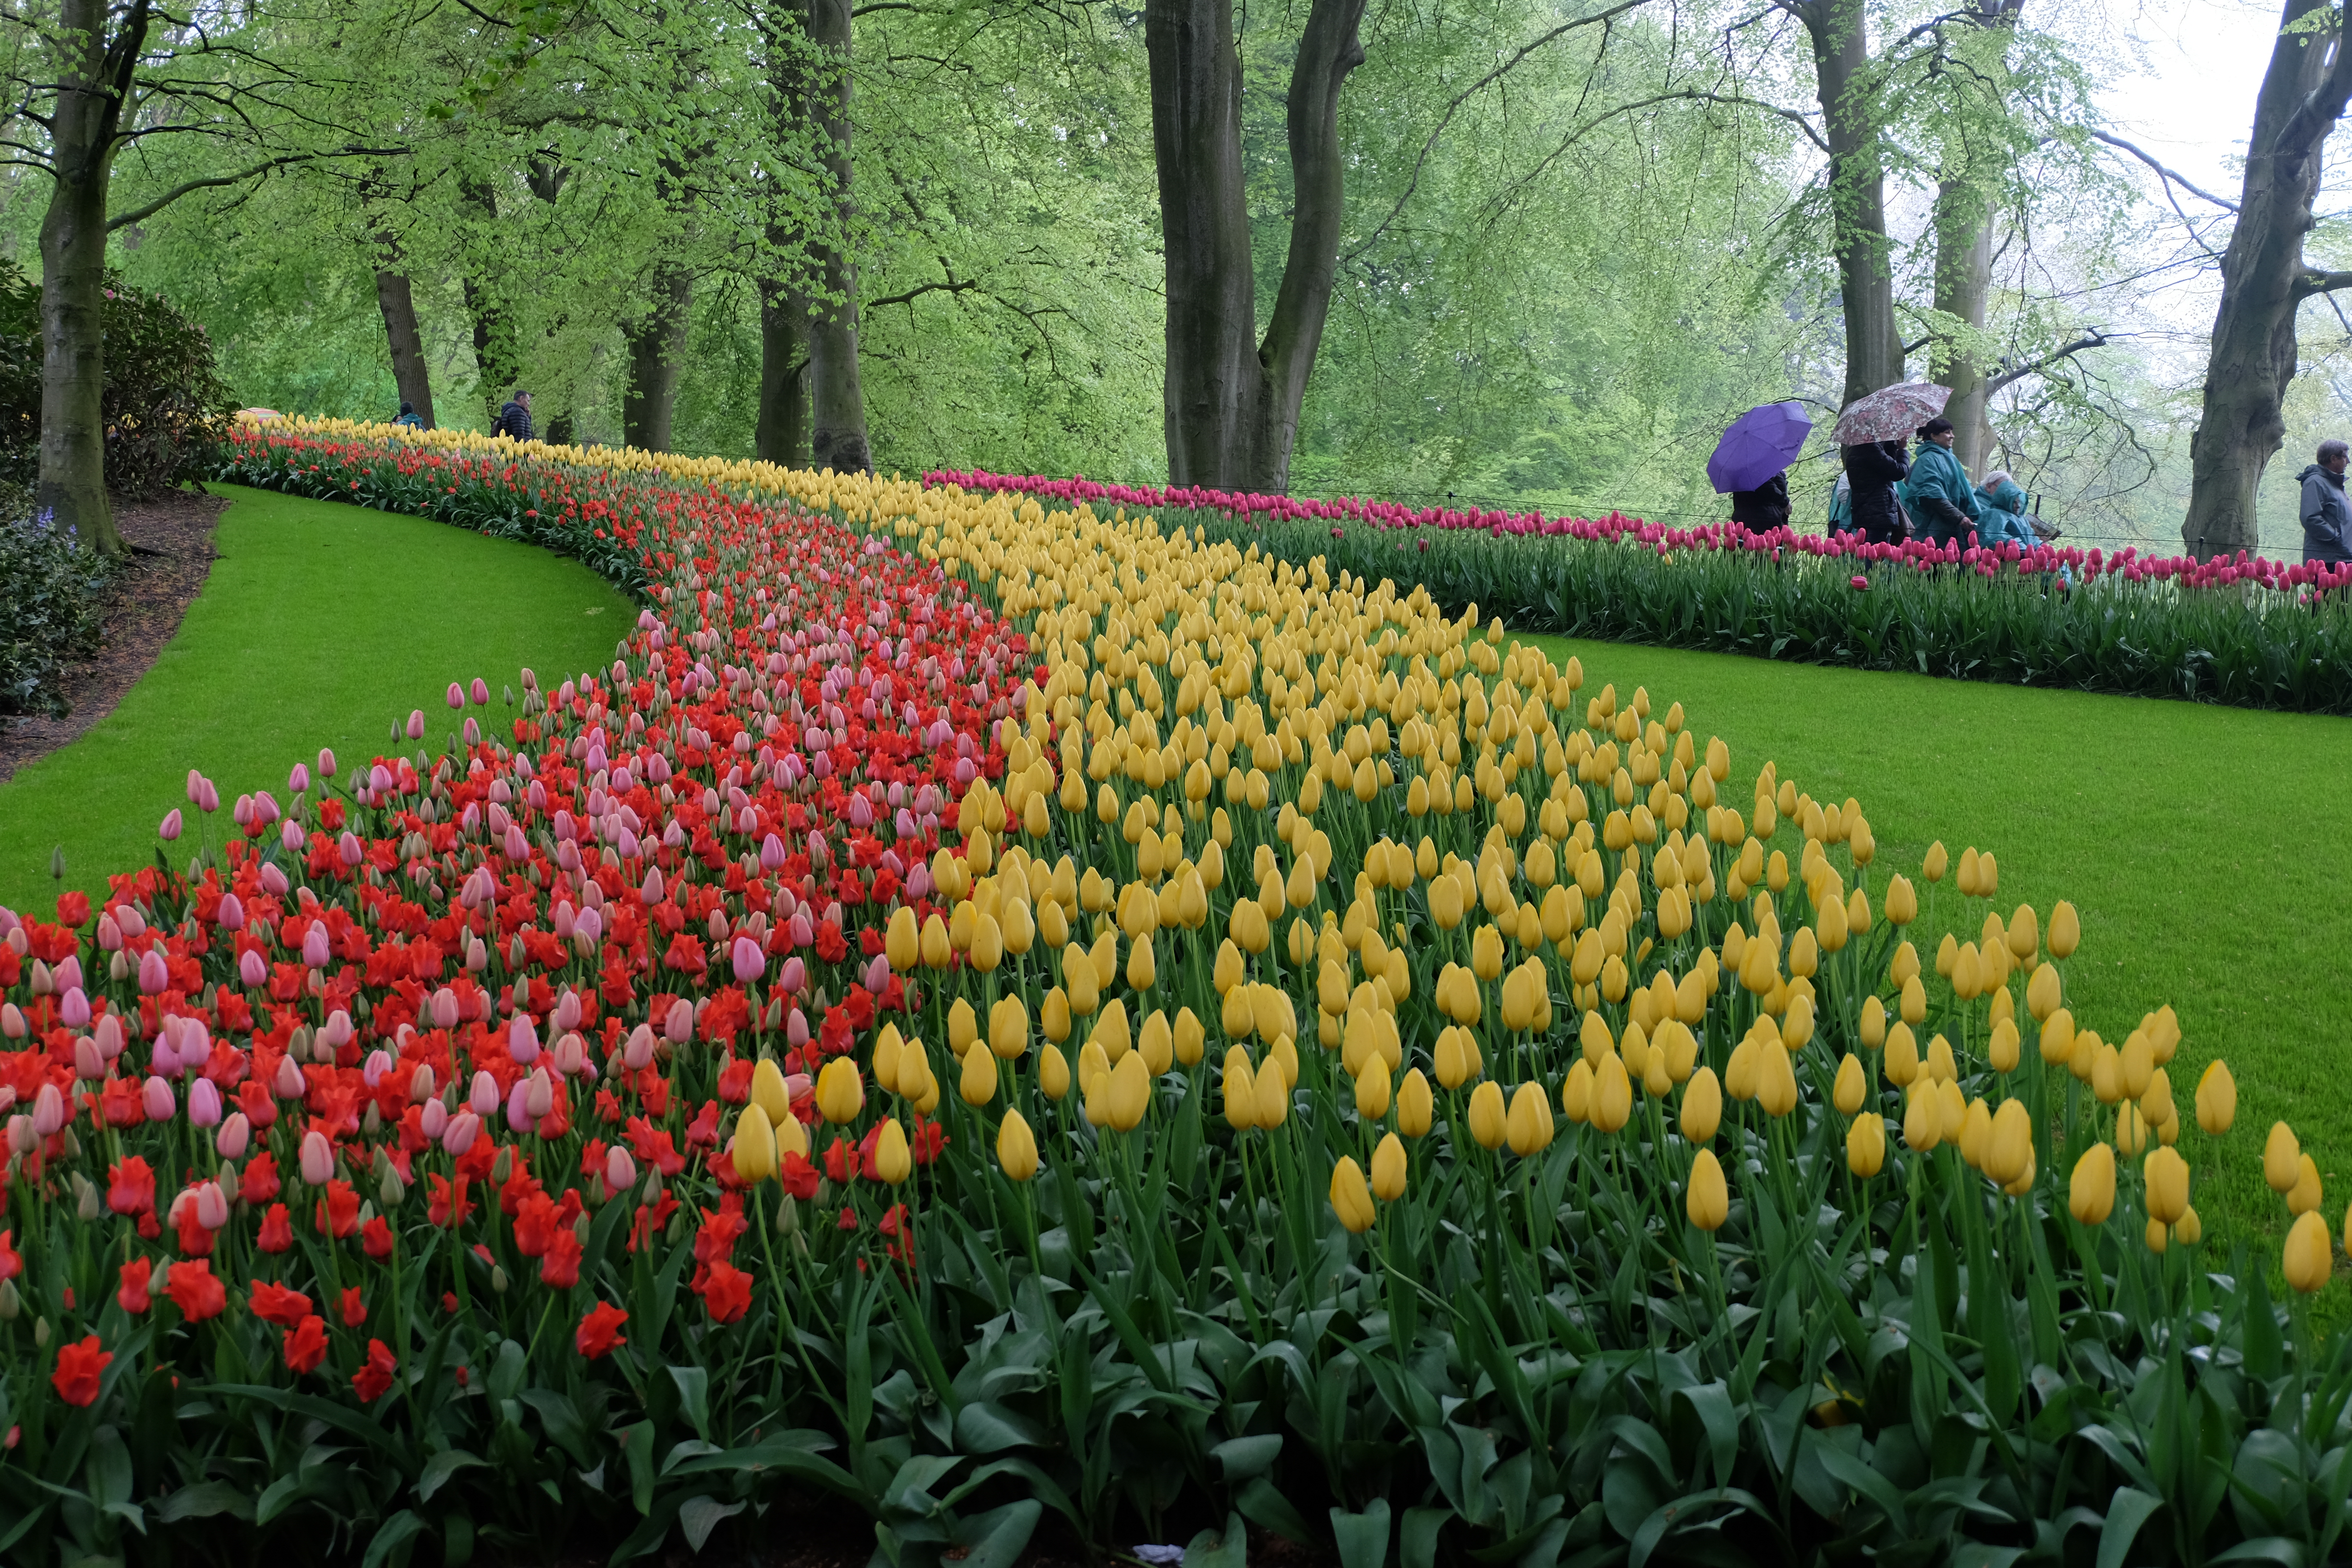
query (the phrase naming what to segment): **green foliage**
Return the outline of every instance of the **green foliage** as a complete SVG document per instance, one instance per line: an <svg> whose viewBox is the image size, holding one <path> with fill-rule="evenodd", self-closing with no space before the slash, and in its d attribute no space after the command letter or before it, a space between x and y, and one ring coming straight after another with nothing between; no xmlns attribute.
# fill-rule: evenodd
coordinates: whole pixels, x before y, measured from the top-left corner
<svg viewBox="0 0 2352 1568"><path fill-rule="evenodd" d="M80 548L69 531L31 514L30 497L21 487L10 486L12 493L0 500L0 714L44 713L62 717L68 709L57 681L65 660L92 657L100 646L101 595L114 570L109 560L97 552Z"/></svg>
<svg viewBox="0 0 2352 1568"><path fill-rule="evenodd" d="M117 493L150 499L201 474L222 434L232 403L206 330L161 295L110 276L100 319L108 352L103 401L107 484ZM37 474L42 359L38 288L12 263L0 259L0 479L28 485Z"/></svg>

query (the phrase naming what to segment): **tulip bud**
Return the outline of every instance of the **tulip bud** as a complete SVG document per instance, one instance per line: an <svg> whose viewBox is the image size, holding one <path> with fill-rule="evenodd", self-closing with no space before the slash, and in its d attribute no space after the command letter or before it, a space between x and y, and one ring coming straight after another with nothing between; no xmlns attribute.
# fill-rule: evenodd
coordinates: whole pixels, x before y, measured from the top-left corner
<svg viewBox="0 0 2352 1568"><path fill-rule="evenodd" d="M753 1184L775 1173L776 1155L773 1126L763 1109L756 1102L747 1105L737 1121L731 1153L733 1168L739 1179Z"/></svg>
<svg viewBox="0 0 2352 1568"><path fill-rule="evenodd" d="M1612 1054L1603 1059L1595 1071L1593 1094L1590 1110L1590 1122L1597 1131L1612 1134L1621 1130L1631 1118L1633 1086L1622 1058Z"/></svg>
<svg viewBox="0 0 2352 1568"><path fill-rule="evenodd" d="M324 1134L313 1129L303 1136L299 1152L299 1168L303 1180L313 1186L325 1185L332 1177L334 1163L332 1149Z"/></svg>
<svg viewBox="0 0 2352 1568"><path fill-rule="evenodd" d="M2294 1133L2284 1121L2274 1122L2268 1136L2263 1157L2264 1180L2273 1191L2284 1196L2292 1192L2300 1178L2301 1150Z"/></svg>
<svg viewBox="0 0 2352 1568"><path fill-rule="evenodd" d="M975 1040L964 1052L958 1089L959 1094L965 1103L977 1107L988 1104L994 1097L998 1085L997 1057Z"/></svg>
<svg viewBox="0 0 2352 1568"><path fill-rule="evenodd" d="M2111 1145L2102 1142L2092 1144L2077 1161L2070 1180L2069 1208L2076 1221L2089 1225L2104 1224L2112 1209L2116 1188L2116 1152Z"/></svg>
<svg viewBox="0 0 2352 1568"><path fill-rule="evenodd" d="M1402 1195L1407 1187L1408 1160L1406 1150L1396 1133L1391 1132L1383 1136L1373 1153L1370 1165L1370 1186L1374 1196L1383 1202L1392 1202Z"/></svg>
<svg viewBox="0 0 2352 1568"><path fill-rule="evenodd" d="M638 1180L638 1171L634 1158L625 1147L614 1146L608 1151L603 1173L606 1192L616 1194L625 1194L635 1186Z"/></svg>
<svg viewBox="0 0 2352 1568"><path fill-rule="evenodd" d="M2022 1103L2014 1098L2006 1100L1993 1114L1983 1164L1986 1173L2005 1187L2017 1181L2029 1166L2033 1157L2032 1130L2030 1115Z"/></svg>
<svg viewBox="0 0 2352 1568"><path fill-rule="evenodd" d="M1874 1111L1855 1118L1849 1130L1846 1142L1849 1168L1855 1175L1866 1178L1875 1176L1884 1166L1886 1146L1884 1118Z"/></svg>
<svg viewBox="0 0 2352 1568"><path fill-rule="evenodd" d="M2234 1080L2225 1062L2217 1058L2207 1068L2200 1078L2196 1095L2196 1117L2200 1129L2212 1137L2227 1133L2234 1121L2237 1095Z"/></svg>
<svg viewBox="0 0 2352 1568"><path fill-rule="evenodd" d="M2323 1198L2321 1179L2314 1158L2306 1152L2299 1156L2297 1183L2286 1195L2290 1213L2299 1215L2318 1210Z"/></svg>
<svg viewBox="0 0 2352 1568"><path fill-rule="evenodd" d="M2153 1219L2167 1226L2178 1220L2189 1205L2189 1170L2185 1160L2172 1148L2159 1146L2148 1153L2143 1164L2146 1208Z"/></svg>
<svg viewBox="0 0 2352 1568"><path fill-rule="evenodd" d="M2052 912L2046 944L2053 957L2063 960L2071 956L2078 948L2081 937L2080 921L2074 907L2070 901L2061 900L2054 907Z"/></svg>
<svg viewBox="0 0 2352 1568"><path fill-rule="evenodd" d="M2283 1268L2288 1283L2297 1291L2307 1294L2317 1291L2327 1283L2333 1269L2332 1247L2325 1223L2315 1211L2304 1214L2292 1226L2284 1248Z"/></svg>
<svg viewBox="0 0 2352 1568"><path fill-rule="evenodd" d="M819 1075L816 1089L817 1107L828 1122L838 1125L854 1121L863 1110L865 1100L864 1086L856 1065L848 1057L837 1057L825 1063Z"/></svg>
<svg viewBox="0 0 2352 1568"><path fill-rule="evenodd" d="M1473 1091L1467 1110L1467 1119L1472 1138L1483 1147L1491 1151L1502 1147L1507 1136L1507 1113L1504 1096L1499 1085L1491 1080L1483 1080Z"/></svg>
<svg viewBox="0 0 2352 1568"><path fill-rule="evenodd" d="M1376 1217L1371 1194L1360 1168L1352 1157L1342 1157L1335 1167L1329 1188L1330 1202L1343 1226L1352 1234L1360 1235L1370 1227Z"/></svg>
<svg viewBox="0 0 2352 1568"><path fill-rule="evenodd" d="M1034 1175L1039 1164L1038 1152L1031 1129L1017 1110L1008 1110L999 1131L996 1146L1000 1165L1008 1178L1013 1181L1025 1183Z"/></svg>
<svg viewBox="0 0 2352 1568"><path fill-rule="evenodd" d="M1832 1102L1841 1114L1851 1116L1858 1112L1863 1105L1867 1088L1864 1070L1859 1058L1849 1052L1843 1059L1832 1086Z"/></svg>
<svg viewBox="0 0 2352 1568"><path fill-rule="evenodd" d="M1427 1079L1417 1066L1407 1073L1396 1093L1397 1130L1408 1138L1420 1138L1427 1133L1433 1121L1433 1093Z"/></svg>
<svg viewBox="0 0 2352 1568"><path fill-rule="evenodd" d="M1685 1211L1691 1225L1710 1234L1719 1229L1727 1217L1728 1195L1725 1174L1712 1149L1701 1147L1693 1163L1686 1191Z"/></svg>
<svg viewBox="0 0 2352 1568"><path fill-rule="evenodd" d="M900 1185L908 1177L912 1168L911 1153L902 1124L894 1117L884 1121L875 1150L875 1163L877 1173L885 1183L893 1186Z"/></svg>

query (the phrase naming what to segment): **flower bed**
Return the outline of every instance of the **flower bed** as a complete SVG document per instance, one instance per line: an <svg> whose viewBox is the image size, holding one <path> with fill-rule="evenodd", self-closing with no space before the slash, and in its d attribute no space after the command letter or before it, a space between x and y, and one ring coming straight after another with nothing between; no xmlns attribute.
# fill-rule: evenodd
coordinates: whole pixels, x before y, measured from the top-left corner
<svg viewBox="0 0 2352 1568"><path fill-rule="evenodd" d="M1748 531L1727 523L1679 530L1613 514L1599 521L1281 498L942 471L929 480L977 494L1034 494L1055 501L1148 509L1213 538L1256 543L1297 565L1322 556L1330 569L1424 585L1447 608L1478 605L1522 630L2009 683L2184 699L2288 710L2352 713L2352 565L2294 564L2250 556L2206 561L2077 549L1873 544L1855 537Z"/></svg>
<svg viewBox="0 0 2352 1568"><path fill-rule="evenodd" d="M1005 1568L1041 1530L1088 1552L1188 1540L1199 1562L1239 1563L1244 1522L1334 1549L1344 1566L1940 1553L2202 1557L2242 1542L2321 1562L2341 1538L2352 1342L2272 1306L2263 1259L2209 1272L2190 1175L2247 1160L2226 1068L2173 1089L2174 1018L2075 1019L2065 1003L2074 912L2000 910L1991 855L1890 875L1857 802L1814 801L1764 764L1750 800L1727 752L1643 693L1620 694L1410 596L1139 523L856 479L434 442L301 428L244 433L237 473L361 498L414 492L457 521L534 509L640 580L648 607L607 669L535 682L488 736L489 685L455 685L442 748L314 769L237 799L202 865L127 872L100 903L0 920L11 1226L0 1240L0 1551L26 1561L144 1552L159 1538L396 1559L756 1542L786 1489L819 1489L870 1518L885 1559ZM2260 1157L2298 1217L2284 1261L2297 1292L2326 1287L2334 1258L2315 1173L2281 1128ZM193 822L213 823L219 791L192 777Z"/></svg>

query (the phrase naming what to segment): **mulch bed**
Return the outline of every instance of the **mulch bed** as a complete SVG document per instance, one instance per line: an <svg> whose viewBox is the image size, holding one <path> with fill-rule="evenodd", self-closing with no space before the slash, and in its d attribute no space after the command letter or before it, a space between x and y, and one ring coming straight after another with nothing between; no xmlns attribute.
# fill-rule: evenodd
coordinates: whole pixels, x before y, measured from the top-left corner
<svg viewBox="0 0 2352 1568"><path fill-rule="evenodd" d="M0 783L36 760L74 741L105 717L148 670L176 631L188 605L202 589L215 556L212 535L226 500L194 490L180 490L153 501L115 500L117 525L133 550L108 591L102 647L94 660L67 666L60 683L70 711L63 720L33 715L0 718Z"/></svg>

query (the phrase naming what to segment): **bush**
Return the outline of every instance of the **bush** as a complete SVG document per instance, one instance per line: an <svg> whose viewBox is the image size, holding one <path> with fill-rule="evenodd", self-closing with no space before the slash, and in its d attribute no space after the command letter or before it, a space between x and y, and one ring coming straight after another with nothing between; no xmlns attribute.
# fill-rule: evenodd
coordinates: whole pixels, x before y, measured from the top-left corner
<svg viewBox="0 0 2352 1568"><path fill-rule="evenodd" d="M44 518L27 516L29 509L22 487L0 485L0 714L42 713L62 717L68 709L57 681L62 664L68 659L92 657L100 646L100 594L111 573L110 563L94 552L79 549L70 531L54 527Z"/></svg>
<svg viewBox="0 0 2352 1568"><path fill-rule="evenodd" d="M185 480L202 479L226 428L233 399L217 369L215 352L205 330L155 292L136 288L110 274L102 316L106 372L102 407L106 426L106 483L122 496L152 500ZM39 288L13 262L0 261L0 479L29 487L37 476L43 351L39 315Z"/></svg>

